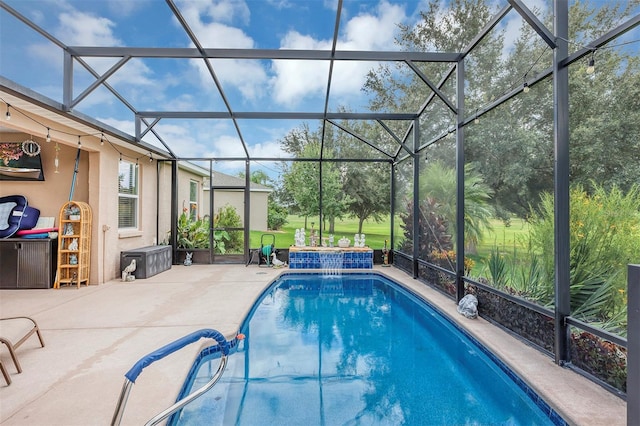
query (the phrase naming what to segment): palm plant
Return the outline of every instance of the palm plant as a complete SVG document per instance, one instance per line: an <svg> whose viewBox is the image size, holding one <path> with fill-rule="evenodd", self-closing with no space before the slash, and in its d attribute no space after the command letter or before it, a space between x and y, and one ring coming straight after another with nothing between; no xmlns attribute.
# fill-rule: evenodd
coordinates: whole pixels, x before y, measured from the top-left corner
<svg viewBox="0 0 640 426"><path fill-rule="evenodd" d="M484 182L482 175L474 169L473 165L466 163L464 188L465 196L465 207L464 224L465 240L468 245L475 247L480 240L484 229L490 229L490 219L494 214L493 210L489 203L492 191ZM439 206L439 213L451 226L450 234L454 240L457 230L455 226L456 222L456 191L457 185L455 169L445 166L441 161L433 161L428 166L420 177L420 196L422 200L428 197L436 199Z"/></svg>

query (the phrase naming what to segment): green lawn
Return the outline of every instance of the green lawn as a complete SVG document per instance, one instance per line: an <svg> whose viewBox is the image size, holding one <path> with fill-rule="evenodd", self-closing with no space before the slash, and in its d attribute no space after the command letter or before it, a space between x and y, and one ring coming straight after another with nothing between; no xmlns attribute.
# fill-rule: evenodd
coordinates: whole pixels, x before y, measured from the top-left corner
<svg viewBox="0 0 640 426"><path fill-rule="evenodd" d="M529 225L523 219L517 218L512 218L509 226L505 226L504 221L497 219L490 219L492 230L485 232L482 241L478 244L477 251L477 255L484 258L488 257L492 248L497 246L501 252L507 252L512 253L515 246L520 252L520 249L525 249L526 245L525 241L529 231Z"/></svg>
<svg viewBox="0 0 640 426"><path fill-rule="evenodd" d="M291 215L287 218L288 222L281 230L275 231L250 231L250 248L260 248L262 235L267 234L273 234L275 237L275 246L278 248L285 248L294 244L294 240L295 230L304 227L304 218L299 216ZM363 225L363 232L365 235L365 244L370 247L376 249L380 249L384 246L384 241L390 239L390 222L387 220L380 223L373 221L366 221ZM352 246L354 234L357 232L358 224L358 219L346 219L336 223L334 235L336 245L339 238L345 237L351 240ZM311 223L314 222L314 228L318 231L318 221L317 218L313 220L309 219L306 229L307 243L310 233ZM271 243L271 237L265 237L265 243ZM323 232L323 236L329 236L327 223L327 230Z"/></svg>
<svg viewBox="0 0 640 426"><path fill-rule="evenodd" d="M504 222L498 219L491 219L492 230L487 232L477 248L477 253L467 255L477 261L489 256L492 247L498 246L500 251L512 253L515 244L518 250L526 248L523 242L528 232L528 225L524 220L517 218L512 218L510 226L505 226ZM273 234L275 238L275 244L277 248L285 248L294 244L294 238L295 230L304 227L304 218L292 215L288 217L288 222L281 230L268 232L260 231L250 231L251 248L258 248L261 244L261 239L264 234ZM363 226L363 232L366 236L366 245L375 249L379 249L383 247L385 239L390 240L390 224L387 220L380 223L373 221L366 221ZM346 219L336 223L336 232L334 233L336 240L344 236L350 239L353 245L353 236L357 231L358 221L354 219ZM307 227L307 240L312 220L309 219ZM271 237L264 237L266 245L271 242ZM396 232L396 238L401 238L403 234ZM322 236L328 236L328 231L324 231ZM314 228L318 229L317 217Z"/></svg>

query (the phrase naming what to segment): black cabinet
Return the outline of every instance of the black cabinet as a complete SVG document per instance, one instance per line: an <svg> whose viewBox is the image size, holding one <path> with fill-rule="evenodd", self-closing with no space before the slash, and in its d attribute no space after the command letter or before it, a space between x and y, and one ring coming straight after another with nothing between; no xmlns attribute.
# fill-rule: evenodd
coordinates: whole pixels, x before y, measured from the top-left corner
<svg viewBox="0 0 640 426"><path fill-rule="evenodd" d="M33 239L9 238L0 240L0 288L5 289L38 288L51 288L54 282L57 257L57 249L56 240L48 239Z"/></svg>
<svg viewBox="0 0 640 426"><path fill-rule="evenodd" d="M121 252L120 269L122 272L135 258L136 262L136 269L133 273L136 279L143 279L151 277L166 270L171 269L172 263L172 247L165 245L157 245L144 247L128 251Z"/></svg>

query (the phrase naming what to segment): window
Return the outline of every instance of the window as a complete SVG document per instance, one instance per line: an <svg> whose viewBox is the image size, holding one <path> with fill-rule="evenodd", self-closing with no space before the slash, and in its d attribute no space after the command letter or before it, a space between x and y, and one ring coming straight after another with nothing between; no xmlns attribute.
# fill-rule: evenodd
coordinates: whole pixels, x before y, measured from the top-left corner
<svg viewBox="0 0 640 426"><path fill-rule="evenodd" d="M121 160L119 164L118 203L118 225L119 229L130 228L138 228L138 207L139 183L138 166L137 164Z"/></svg>
<svg viewBox="0 0 640 426"><path fill-rule="evenodd" d="M198 182L190 179L190 193L189 206L190 216L193 220L197 219L198 211Z"/></svg>

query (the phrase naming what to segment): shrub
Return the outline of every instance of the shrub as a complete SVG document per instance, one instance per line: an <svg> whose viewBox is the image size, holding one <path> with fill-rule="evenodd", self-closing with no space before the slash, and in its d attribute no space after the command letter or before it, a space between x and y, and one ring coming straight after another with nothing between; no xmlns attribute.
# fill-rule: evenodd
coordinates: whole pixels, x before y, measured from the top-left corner
<svg viewBox="0 0 640 426"><path fill-rule="evenodd" d="M277 230L289 222L287 220L288 212L287 208L273 201L270 195L268 202L268 215L267 224L269 229L273 230Z"/></svg>
<svg viewBox="0 0 640 426"><path fill-rule="evenodd" d="M177 226L177 238L178 248L192 249L199 248L209 248L209 215L193 220L192 219L187 209L184 209L178 219Z"/></svg>
<svg viewBox="0 0 640 426"><path fill-rule="evenodd" d="M228 253L242 253L244 249L243 238L243 230L227 230L230 228L242 228L242 222L240 217L233 206L227 204L218 210L214 218L214 225L215 231L214 235L216 252L221 254Z"/></svg>
<svg viewBox="0 0 640 426"><path fill-rule="evenodd" d="M600 323L614 329L621 328L621 324L612 323L610 319L621 317L620 313L626 309L624 294L626 287L626 265L637 260L637 255L640 251L640 188L634 185L627 194L615 187L608 191L594 183L592 192L588 193L579 185L570 190L570 254L571 308L572 314L592 322ZM534 251L541 254L545 278L541 296L542 303L551 304L554 298L554 207L552 194L543 194L539 213L532 214L531 238Z"/></svg>

